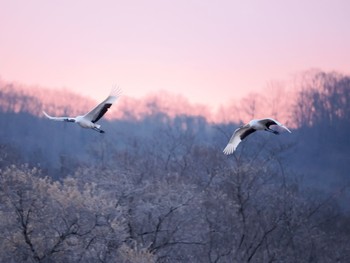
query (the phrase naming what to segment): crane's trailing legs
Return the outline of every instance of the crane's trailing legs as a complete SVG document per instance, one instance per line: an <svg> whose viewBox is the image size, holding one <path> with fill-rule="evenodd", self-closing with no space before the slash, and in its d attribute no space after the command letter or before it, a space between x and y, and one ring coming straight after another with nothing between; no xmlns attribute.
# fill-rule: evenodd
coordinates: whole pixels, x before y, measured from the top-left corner
<svg viewBox="0 0 350 263"><path fill-rule="evenodd" d="M92 129L100 133L104 133L106 132L96 127L95 127Z"/></svg>

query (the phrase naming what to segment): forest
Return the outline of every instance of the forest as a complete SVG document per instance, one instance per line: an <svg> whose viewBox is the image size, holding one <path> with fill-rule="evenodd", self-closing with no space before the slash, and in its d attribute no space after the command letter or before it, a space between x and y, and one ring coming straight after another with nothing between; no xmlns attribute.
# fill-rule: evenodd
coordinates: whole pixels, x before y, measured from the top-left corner
<svg viewBox="0 0 350 263"><path fill-rule="evenodd" d="M13 83L0 82L0 232L0 262L123 262L127 263L204 262L212 263L229 262L350 262L350 217L349 200L350 140L347 134L350 127L350 77L336 72L317 71L304 73L296 96L288 109L289 123L293 123L292 132L278 135L262 132L255 133L244 140L233 155L225 156L222 151L233 131L243 123L233 122L214 123L201 116L182 114L170 115L152 103L150 113L137 118L124 111L121 118L100 121L107 134L101 134L66 123L51 122L39 114L43 108L43 102L36 97L17 92ZM240 112L241 116L257 117L253 110L255 101L251 100L247 112Z"/></svg>

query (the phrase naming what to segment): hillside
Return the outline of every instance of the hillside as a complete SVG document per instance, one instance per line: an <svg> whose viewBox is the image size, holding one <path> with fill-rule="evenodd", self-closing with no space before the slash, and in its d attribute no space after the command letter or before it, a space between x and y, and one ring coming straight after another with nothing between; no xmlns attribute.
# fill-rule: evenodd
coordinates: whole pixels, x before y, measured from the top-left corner
<svg viewBox="0 0 350 263"><path fill-rule="evenodd" d="M39 89L32 95L8 85L0 90L0 171L0 213L7 214L0 219L0 229L3 233L0 245L0 257L7 262L38 262L55 261L76 262L77 257L84 261L123 262L139 262L146 259L150 262L230 262L234 259L240 262L264 262L268 261L289 262L348 262L349 254L350 230L348 226L350 143L346 132L349 128L350 78L333 73L321 73L313 76L307 86L299 92L291 113L296 126L291 133L283 133L279 136L262 132L253 133L239 147L234 155L227 157L221 152L238 123L215 123L198 114L171 113L172 104L162 108L165 102L157 102L148 106L149 112L142 107L139 115L125 109L120 100L114 108L123 113L116 118L105 119L100 122L107 134L102 134L67 123L53 122L40 116L40 110L49 106L48 98L41 102ZM68 93L70 99L53 105L49 112L69 112L89 108L94 102L84 98L85 104L74 107L75 100L83 100ZM109 117L117 115L116 111L108 112Z"/></svg>
<svg viewBox="0 0 350 263"><path fill-rule="evenodd" d="M286 89L282 86L272 84L266 88L266 94L251 94L239 101L233 101L227 105L220 105L216 110L205 105L190 103L184 96L161 91L155 94L150 94L142 99L137 99L127 96L127 89L122 93L122 97L118 101L117 106L112 108L106 118L110 120L118 119L139 120L145 117L161 112L172 118L176 116L182 115L205 118L209 123L221 123L244 122L253 117L270 116L276 118L291 127L295 127L292 121L292 116L290 111L294 101L295 93ZM96 105L99 102L92 99L70 91L66 89L55 90L41 87L33 87L17 83L7 82L0 79L0 110L4 112L25 112L38 117L43 117L42 110L46 111L53 115L67 115L76 116L86 112ZM106 89L105 97L108 95L108 90Z"/></svg>

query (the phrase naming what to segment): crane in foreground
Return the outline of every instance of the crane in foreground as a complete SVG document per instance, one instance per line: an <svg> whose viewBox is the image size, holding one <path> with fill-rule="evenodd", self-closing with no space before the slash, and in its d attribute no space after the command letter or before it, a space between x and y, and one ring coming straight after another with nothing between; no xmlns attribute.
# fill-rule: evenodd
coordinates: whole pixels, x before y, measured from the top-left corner
<svg viewBox="0 0 350 263"><path fill-rule="evenodd" d="M255 131L262 130L270 132L277 135L279 132L270 128L271 125L277 125L281 127L291 133L291 131L285 126L279 122L271 118L266 118L264 119L258 119L252 120L247 124L243 126L236 129L233 134L229 141L229 142L223 151L224 154L228 155L233 153L236 149L240 142L249 135L255 132Z"/></svg>
<svg viewBox="0 0 350 263"><path fill-rule="evenodd" d="M72 122L76 123L82 127L84 128L88 128L92 129L101 133L105 133L104 132L101 128L100 130L101 125L97 124L96 122L100 120L108 110L121 94L121 91L118 87L117 89L113 89L108 97L89 112L84 115L79 116L75 117L55 117L51 116L44 111L43 112L46 117L52 120L57 121Z"/></svg>

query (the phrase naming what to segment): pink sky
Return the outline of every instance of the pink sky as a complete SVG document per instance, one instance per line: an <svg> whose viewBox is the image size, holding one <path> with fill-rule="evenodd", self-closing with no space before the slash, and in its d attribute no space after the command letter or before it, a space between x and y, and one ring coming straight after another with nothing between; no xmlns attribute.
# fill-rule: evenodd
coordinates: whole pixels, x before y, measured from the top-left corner
<svg viewBox="0 0 350 263"><path fill-rule="evenodd" d="M225 0L153 0L105 1L69 0L54 1L38 0L24 1L14 0L8 1L0 0L0 77L7 81L15 81L29 85L37 85L50 88L66 88L98 100L103 99L114 84L118 84L127 96L138 98L162 90L187 97L191 102L205 104L215 108L222 104L227 104L246 95L251 92L264 90L270 80L282 80L292 84L293 75L311 68L316 68L327 71L335 70L346 74L350 74L350 1L344 0L253 0L247 1Z"/></svg>

